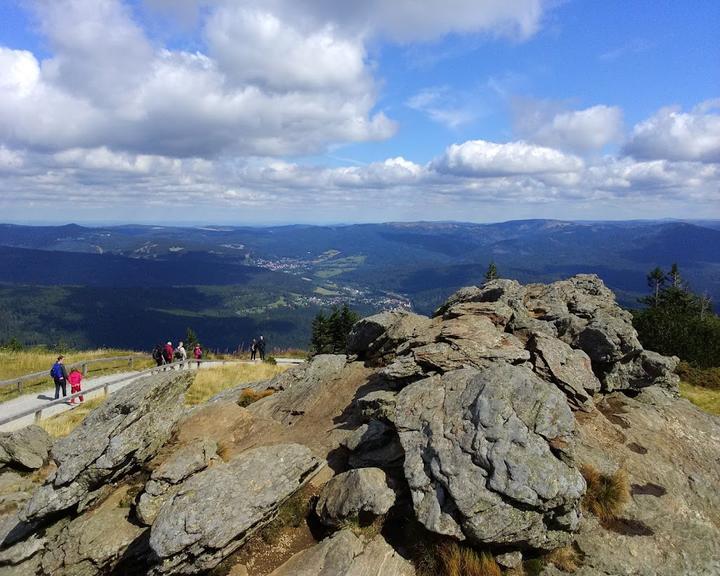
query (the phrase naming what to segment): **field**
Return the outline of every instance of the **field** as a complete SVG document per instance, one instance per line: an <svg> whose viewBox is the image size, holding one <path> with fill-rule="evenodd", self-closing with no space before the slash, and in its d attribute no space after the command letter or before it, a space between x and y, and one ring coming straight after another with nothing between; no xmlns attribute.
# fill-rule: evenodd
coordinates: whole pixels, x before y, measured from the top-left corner
<svg viewBox="0 0 720 576"><path fill-rule="evenodd" d="M199 371L193 383L186 394L186 403L190 405L200 404L223 390L242 384L270 379L286 370L288 367L265 363L241 364L227 365L207 370Z"/></svg>
<svg viewBox="0 0 720 576"><path fill-rule="evenodd" d="M681 396L707 412L720 416L720 390L717 390L693 385L686 382L680 382L680 388Z"/></svg>

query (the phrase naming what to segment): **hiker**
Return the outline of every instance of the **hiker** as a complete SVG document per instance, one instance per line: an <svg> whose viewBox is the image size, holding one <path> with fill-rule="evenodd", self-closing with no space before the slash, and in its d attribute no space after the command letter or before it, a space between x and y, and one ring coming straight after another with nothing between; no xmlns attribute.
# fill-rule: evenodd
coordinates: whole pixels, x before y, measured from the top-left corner
<svg viewBox="0 0 720 576"><path fill-rule="evenodd" d="M82 373L76 369L72 369L68 377L68 380L71 385L71 394L75 394L81 391L81 384L83 377ZM75 404L77 400L79 404L84 402L84 396L82 395L78 397L70 399L70 404Z"/></svg>
<svg viewBox="0 0 720 576"><path fill-rule="evenodd" d="M265 361L265 356L266 342L261 334L257 343L257 348L259 352L261 361Z"/></svg>
<svg viewBox="0 0 720 576"><path fill-rule="evenodd" d="M59 399L59 395L61 388L63 397L67 396L66 384L68 376L67 371L63 363L64 355L59 355L56 362L51 369L50 374L54 381L55 385L55 399Z"/></svg>
<svg viewBox="0 0 720 576"><path fill-rule="evenodd" d="M250 360L253 361L256 359L257 347L257 343L256 339L253 338L250 348L251 355L250 356Z"/></svg>
<svg viewBox="0 0 720 576"><path fill-rule="evenodd" d="M173 362L174 354L174 350L171 342L169 340L165 346L164 345L163 352L163 358L166 364L170 364Z"/></svg>
<svg viewBox="0 0 720 576"><path fill-rule="evenodd" d="M196 343L193 352L193 356L197 362L197 368L199 369L201 360L203 355L203 352L199 344L200 343Z"/></svg>
<svg viewBox="0 0 720 576"><path fill-rule="evenodd" d="M163 347L158 343L155 347L152 352L152 357L158 367L164 364L163 351Z"/></svg>
<svg viewBox="0 0 720 576"><path fill-rule="evenodd" d="M183 361L187 360L187 353L184 347L184 342L180 341L176 350L175 351L175 355L179 360Z"/></svg>

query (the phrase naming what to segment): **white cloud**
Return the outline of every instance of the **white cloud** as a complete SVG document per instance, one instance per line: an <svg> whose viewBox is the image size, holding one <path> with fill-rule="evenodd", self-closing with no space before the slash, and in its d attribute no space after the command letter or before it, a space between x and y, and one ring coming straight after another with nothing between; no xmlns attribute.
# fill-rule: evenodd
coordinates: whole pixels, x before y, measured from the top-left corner
<svg viewBox="0 0 720 576"><path fill-rule="evenodd" d="M634 127L630 138L624 148L625 153L639 159L663 159L681 161L720 162L720 100L706 101L689 112L683 112L677 107L667 107L660 110L650 118L638 124Z"/></svg>
<svg viewBox="0 0 720 576"><path fill-rule="evenodd" d="M583 164L580 159L551 148L532 145L521 141L502 144L478 140L458 144L454 144L447 148L444 154L432 163L432 167L440 173L469 177L491 177L495 176L574 172L582 168Z"/></svg>
<svg viewBox="0 0 720 576"><path fill-rule="evenodd" d="M468 102L463 102L464 95L456 90L452 90L446 86L423 89L405 102L407 107L425 114L432 120L449 128L456 128L462 125L467 124L475 120L478 114L478 110Z"/></svg>
<svg viewBox="0 0 720 576"><path fill-rule="evenodd" d="M373 112L376 98L374 82L367 66L363 45L357 39L338 37L328 25L304 31L269 13L235 10L221 5L206 24L212 54L173 51L152 46L130 12L119 0L44 0L36 4L40 24L53 50L53 57L41 63L30 52L0 48L0 141L12 146L55 152L70 148L101 148L151 155L214 157L224 152L254 155L312 154L333 144L389 138L396 126L381 112Z"/></svg>
<svg viewBox="0 0 720 576"><path fill-rule="evenodd" d="M563 110L551 102L541 102L524 99L515 103L515 129L519 135L533 142L566 150L581 153L604 148L608 144L621 141L623 133L623 115L621 109L613 106L599 105L580 110Z"/></svg>
<svg viewBox="0 0 720 576"><path fill-rule="evenodd" d="M24 158L22 154L16 151L12 150L0 145L0 170L13 170L22 167L24 162Z"/></svg>

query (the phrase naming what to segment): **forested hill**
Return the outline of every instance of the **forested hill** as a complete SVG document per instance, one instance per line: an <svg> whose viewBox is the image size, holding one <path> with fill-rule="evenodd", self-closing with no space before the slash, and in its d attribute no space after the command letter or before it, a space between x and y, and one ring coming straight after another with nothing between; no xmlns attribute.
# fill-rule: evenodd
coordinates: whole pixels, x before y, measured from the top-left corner
<svg viewBox="0 0 720 576"><path fill-rule="evenodd" d="M395 306L408 306L427 314L458 287L482 282L488 264L495 261L500 275L525 282L550 281L581 272L597 273L628 307L648 291L646 276L650 269L678 264L693 291L709 295L716 306L720 299L720 224L716 222L577 222L530 220L491 224L432 222L350 225L346 226L214 227L117 226L111 227L0 225L0 270L1 340L14 337L29 343L51 343L58 338L78 346L123 346L144 349L156 341L179 337L189 325L214 348L233 348L263 331L274 346L305 346L309 340L309 322L318 311L346 302L363 314Z"/></svg>

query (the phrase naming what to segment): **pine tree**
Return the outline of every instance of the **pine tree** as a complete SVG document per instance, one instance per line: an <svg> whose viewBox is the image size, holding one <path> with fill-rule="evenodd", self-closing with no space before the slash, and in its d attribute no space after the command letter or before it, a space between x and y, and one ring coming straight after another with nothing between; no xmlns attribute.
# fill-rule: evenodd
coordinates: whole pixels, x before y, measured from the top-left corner
<svg viewBox="0 0 720 576"><path fill-rule="evenodd" d="M654 304L658 305L660 289L664 286L666 279L665 274L660 267L655 267L647 276L648 285L653 289L654 295Z"/></svg>
<svg viewBox="0 0 720 576"><path fill-rule="evenodd" d="M194 348L195 344L199 343L199 340L195 331L191 327L187 327L186 332L184 343L186 349L190 350L190 349Z"/></svg>
<svg viewBox="0 0 720 576"><path fill-rule="evenodd" d="M669 278L673 287L678 288L682 287L682 281L681 277L677 263L673 263L670 271L668 275L668 279Z"/></svg>
<svg viewBox="0 0 720 576"><path fill-rule="evenodd" d="M322 312L318 313L312 323L311 348L311 353L314 354L330 353L334 354L345 353L347 345L347 337L352 327L359 319L359 315L350 309L346 303L341 309L334 307L328 317Z"/></svg>
<svg viewBox="0 0 720 576"><path fill-rule="evenodd" d="M493 261L491 261L486 271L485 276L485 281L490 281L498 278L498 273L496 265Z"/></svg>

